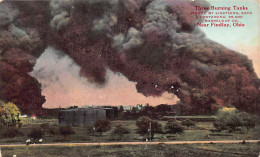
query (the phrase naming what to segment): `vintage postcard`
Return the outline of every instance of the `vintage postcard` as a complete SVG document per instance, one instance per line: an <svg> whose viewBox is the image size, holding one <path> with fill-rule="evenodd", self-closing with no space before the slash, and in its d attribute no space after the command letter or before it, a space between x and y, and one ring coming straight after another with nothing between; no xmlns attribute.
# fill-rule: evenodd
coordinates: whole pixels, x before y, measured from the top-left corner
<svg viewBox="0 0 260 157"><path fill-rule="evenodd" d="M0 157L88 157L93 156L126 157L146 156L161 157L211 157L220 156L235 157L260 156L260 34L260 4L258 0L0 0Z"/></svg>

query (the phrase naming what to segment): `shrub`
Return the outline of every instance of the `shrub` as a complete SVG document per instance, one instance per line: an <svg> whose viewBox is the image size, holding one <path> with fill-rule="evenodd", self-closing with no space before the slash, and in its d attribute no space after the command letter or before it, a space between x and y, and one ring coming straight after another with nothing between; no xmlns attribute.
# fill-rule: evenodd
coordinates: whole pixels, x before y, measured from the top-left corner
<svg viewBox="0 0 260 157"><path fill-rule="evenodd" d="M173 134L178 133L183 133L184 132L184 128L179 121L175 120L169 120L166 125L165 128L166 132L169 133L175 133Z"/></svg>
<svg viewBox="0 0 260 157"><path fill-rule="evenodd" d="M183 121L182 120L181 125L189 127L191 126L195 126L195 124L192 120L188 119Z"/></svg>
<svg viewBox="0 0 260 157"><path fill-rule="evenodd" d="M33 138L35 144L36 140L37 140L41 138L43 138L44 134L44 133L41 128L33 128L28 135L29 138Z"/></svg>
<svg viewBox="0 0 260 157"><path fill-rule="evenodd" d="M239 127L242 126L242 118L238 116L237 111L227 112L222 111L217 114L217 117L214 123L214 125L217 131L219 131L219 132L223 130L229 130L229 132L232 132L236 130L238 126Z"/></svg>
<svg viewBox="0 0 260 157"><path fill-rule="evenodd" d="M223 111L218 113L217 116L217 117L214 123L214 127L216 128L216 131L228 130L229 132L233 132L237 130L241 130L242 127L245 127L249 132L249 128L250 129L255 127L255 118L252 116L244 112L238 112L237 110L233 110L235 111L225 112Z"/></svg>
<svg viewBox="0 0 260 157"><path fill-rule="evenodd" d="M157 133L162 133L163 132L162 125L162 124L157 121L153 120L151 122L151 126L152 132Z"/></svg>
<svg viewBox="0 0 260 157"><path fill-rule="evenodd" d="M255 126L256 121L256 117L254 116L249 115L248 113L243 112L239 114L241 115L240 116L242 119L242 126L244 126L247 130L248 132L251 128L252 130Z"/></svg>
<svg viewBox="0 0 260 157"><path fill-rule="evenodd" d="M95 130L93 129L95 129L94 125L89 125L91 126L86 126L86 130L88 134L94 136L95 134Z"/></svg>
<svg viewBox="0 0 260 157"><path fill-rule="evenodd" d="M102 134L102 133L107 131L110 130L111 126L111 124L109 120L105 119L104 120L100 120L96 121L96 123L94 125L96 131L100 133L100 137Z"/></svg>
<svg viewBox="0 0 260 157"><path fill-rule="evenodd" d="M150 138L153 138L155 133L161 133L162 131L162 125L157 121L152 120L148 117L144 116L142 117L136 121L136 125L138 128L138 132L143 135L147 134L146 135L150 132L148 130L149 128L151 123L151 135L152 137Z"/></svg>
<svg viewBox="0 0 260 157"><path fill-rule="evenodd" d="M120 124L116 125L116 126L113 132L114 135L120 136L120 137L122 140L125 134L129 134L130 132L130 130L129 129L125 127Z"/></svg>
<svg viewBox="0 0 260 157"><path fill-rule="evenodd" d="M216 129L217 130L212 130L212 132L221 132L222 130L226 130L227 128L227 127L222 121L218 120L216 120L213 124Z"/></svg>
<svg viewBox="0 0 260 157"><path fill-rule="evenodd" d="M70 135L75 134L75 132L71 126L70 125L66 125L64 126L60 126L59 130L60 134L64 136L65 139L68 139Z"/></svg>
<svg viewBox="0 0 260 157"><path fill-rule="evenodd" d="M20 135L24 135L15 127L10 127L6 129L4 134L5 136L6 137L13 138Z"/></svg>
<svg viewBox="0 0 260 157"><path fill-rule="evenodd" d="M49 129L49 133L53 136L57 135L58 134L58 130L54 127L50 127Z"/></svg>
<svg viewBox="0 0 260 157"><path fill-rule="evenodd" d="M49 123L43 123L39 125L41 126L40 127L45 130L49 129L50 127Z"/></svg>

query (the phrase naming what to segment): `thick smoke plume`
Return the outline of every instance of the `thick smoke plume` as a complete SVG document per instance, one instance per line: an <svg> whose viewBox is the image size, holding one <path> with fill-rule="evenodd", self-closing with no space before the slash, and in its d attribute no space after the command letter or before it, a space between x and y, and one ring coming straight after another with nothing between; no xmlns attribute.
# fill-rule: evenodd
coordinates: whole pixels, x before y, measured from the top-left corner
<svg viewBox="0 0 260 157"><path fill-rule="evenodd" d="M206 113L219 106L233 106L251 112L259 112L260 95L259 86L259 81L252 67L252 63L246 56L228 49L217 43L208 39L195 25L201 20L195 15L189 15L197 6L210 6L205 0L197 0L193 1L187 0L90 0L83 1L75 0L58 1L54 0L49 2L43 1L30 1L26 2L5 1L0 4L0 28L0 59L1 77L0 98L14 102L22 106L29 106L33 105L40 107L44 100L40 93L40 86L38 82L28 75L39 56L48 45L52 46L65 52L81 67L81 75L86 77L94 83L101 84L106 83L106 69L108 68L115 72L120 72L131 81L137 82L136 87L138 91L146 96L159 96L166 91L177 95L186 109L196 110L201 113ZM28 86L20 81L33 82L35 84ZM25 98L24 94L28 91L34 91ZM19 82L25 88L18 86ZM17 84L12 88L13 83Z"/></svg>
<svg viewBox="0 0 260 157"><path fill-rule="evenodd" d="M46 101L43 106L45 108L64 107L68 107L74 105L78 106L87 105L91 106L110 105L116 106L125 105L127 106L135 104L144 104L148 103L151 105L156 105L164 103L167 104L171 104L177 102L178 98L174 94L166 92L159 97L152 97L154 96L147 97L140 93L136 92L135 82L130 82L126 77L119 73L115 73L108 69L106 69L106 84L96 84L89 82L86 78L79 75L80 67L67 55L62 52L55 49L49 46L39 58L33 68L33 70L30 74L38 80L42 85L42 93L45 97Z"/></svg>

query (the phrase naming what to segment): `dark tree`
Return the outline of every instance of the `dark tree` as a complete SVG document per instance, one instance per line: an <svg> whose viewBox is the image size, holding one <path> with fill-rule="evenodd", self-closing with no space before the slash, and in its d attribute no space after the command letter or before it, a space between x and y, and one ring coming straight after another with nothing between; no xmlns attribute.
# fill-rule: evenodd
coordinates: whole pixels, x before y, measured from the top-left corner
<svg viewBox="0 0 260 157"><path fill-rule="evenodd" d="M161 133L162 131L162 126L158 121L152 120L148 117L144 116L142 117L136 121L136 124L138 128L138 132L142 135L148 135L149 131L148 132L149 126L150 124L151 126L151 135L153 139L155 133Z"/></svg>
<svg viewBox="0 0 260 157"><path fill-rule="evenodd" d="M136 107L132 107L131 112L133 114L137 113L138 112L138 108Z"/></svg>
<svg viewBox="0 0 260 157"><path fill-rule="evenodd" d="M155 117L155 112L156 114L155 108L152 106L146 105L139 113L140 116Z"/></svg>
<svg viewBox="0 0 260 157"><path fill-rule="evenodd" d="M172 111L172 109L170 105L165 104L161 104L155 107L156 112L168 112Z"/></svg>
<svg viewBox="0 0 260 157"><path fill-rule="evenodd" d="M119 111L122 113L124 110L123 106L120 106Z"/></svg>
<svg viewBox="0 0 260 157"><path fill-rule="evenodd" d="M109 120L107 119L103 119L105 120L100 120L96 121L96 123L94 125L96 131L100 133L100 137L102 134L102 133L107 131L110 130L111 126L111 124Z"/></svg>

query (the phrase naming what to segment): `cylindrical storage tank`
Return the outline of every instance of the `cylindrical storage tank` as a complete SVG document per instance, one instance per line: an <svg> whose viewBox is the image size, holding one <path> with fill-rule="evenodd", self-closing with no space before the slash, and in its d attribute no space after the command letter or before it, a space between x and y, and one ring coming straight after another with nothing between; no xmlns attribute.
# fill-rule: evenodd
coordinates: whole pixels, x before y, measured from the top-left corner
<svg viewBox="0 0 260 157"><path fill-rule="evenodd" d="M94 122L94 118L93 120L94 114L92 109L85 109L85 123L83 124L88 125L92 125Z"/></svg>
<svg viewBox="0 0 260 157"><path fill-rule="evenodd" d="M106 118L105 117L104 114L105 116L105 110L101 109L96 109L96 120L95 121L102 119Z"/></svg>
<svg viewBox="0 0 260 157"><path fill-rule="evenodd" d="M106 111L103 109L98 109L97 111L98 113L97 120L101 119L105 119L106 117Z"/></svg>
<svg viewBox="0 0 260 157"><path fill-rule="evenodd" d="M73 125L75 126L84 125L84 118L85 120L84 115L84 109L74 109L73 112L73 117L74 117L73 121Z"/></svg>
<svg viewBox="0 0 260 157"><path fill-rule="evenodd" d="M97 120L106 118L107 112L107 111L101 108L95 108L97 109L89 108L76 108L78 109L74 109L64 110L59 112L59 124L64 125L72 125L76 126L83 125L93 125ZM113 115L113 113L109 111L113 110L111 108L108 112L109 112L109 114Z"/></svg>
<svg viewBox="0 0 260 157"><path fill-rule="evenodd" d="M65 119L66 115L65 116L65 111L60 111L58 116L59 124L61 125L65 125L66 123Z"/></svg>
<svg viewBox="0 0 260 157"><path fill-rule="evenodd" d="M74 114L73 110L69 110L68 114L69 112L68 116L69 114L68 118L69 116L69 121L68 125L73 125L74 121Z"/></svg>
<svg viewBox="0 0 260 157"><path fill-rule="evenodd" d="M102 109L101 111L102 115L101 113L102 116L102 119L105 119L106 117L106 111Z"/></svg>
<svg viewBox="0 0 260 157"><path fill-rule="evenodd" d="M93 112L93 122L95 123L97 121L99 114L98 116L98 112L97 109L94 109Z"/></svg>
<svg viewBox="0 0 260 157"><path fill-rule="evenodd" d="M66 125L70 124L70 120L71 122L70 117L70 111L64 111L64 115L65 115L64 119L65 121L64 125Z"/></svg>

